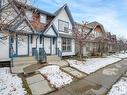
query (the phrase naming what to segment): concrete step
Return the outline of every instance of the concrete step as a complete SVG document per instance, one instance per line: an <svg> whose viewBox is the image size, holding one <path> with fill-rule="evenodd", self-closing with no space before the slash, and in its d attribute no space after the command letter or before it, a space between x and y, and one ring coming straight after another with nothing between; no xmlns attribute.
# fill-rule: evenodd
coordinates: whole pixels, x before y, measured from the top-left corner
<svg viewBox="0 0 127 95"><path fill-rule="evenodd" d="M47 62L52 62L57 61L61 61L61 58L56 55L49 55L51 56L47 56Z"/></svg>
<svg viewBox="0 0 127 95"><path fill-rule="evenodd" d="M28 64L36 64L38 62L36 61L21 61L17 62L13 62L14 66L22 66Z"/></svg>
<svg viewBox="0 0 127 95"><path fill-rule="evenodd" d="M32 56L29 56L25 57L15 57L13 63L14 66L21 66L29 64L36 64L37 62L37 60Z"/></svg>
<svg viewBox="0 0 127 95"><path fill-rule="evenodd" d="M36 61L35 57L31 56L26 56L28 57L14 57L14 60L12 61L16 62L19 61L17 62L22 61Z"/></svg>

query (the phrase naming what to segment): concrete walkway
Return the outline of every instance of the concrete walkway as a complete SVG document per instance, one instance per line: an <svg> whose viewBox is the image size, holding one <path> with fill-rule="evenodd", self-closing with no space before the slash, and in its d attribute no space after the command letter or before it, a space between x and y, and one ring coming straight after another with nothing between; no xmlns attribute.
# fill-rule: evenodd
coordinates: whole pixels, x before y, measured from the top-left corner
<svg viewBox="0 0 127 95"><path fill-rule="evenodd" d="M55 89L51 87L50 86L47 80L45 80L45 78L40 74L39 74L26 78L28 84L32 92L32 95L41 95L54 91Z"/></svg>
<svg viewBox="0 0 127 95"><path fill-rule="evenodd" d="M121 61L116 63L117 64L113 64L102 69L101 69L94 73L89 75L90 76L87 76L81 80L79 80L75 82L74 82L70 85L63 88L58 91L52 92L54 93L46 94L47 95L106 95L107 92L116 81L126 72L127 68L127 59L125 59Z"/></svg>

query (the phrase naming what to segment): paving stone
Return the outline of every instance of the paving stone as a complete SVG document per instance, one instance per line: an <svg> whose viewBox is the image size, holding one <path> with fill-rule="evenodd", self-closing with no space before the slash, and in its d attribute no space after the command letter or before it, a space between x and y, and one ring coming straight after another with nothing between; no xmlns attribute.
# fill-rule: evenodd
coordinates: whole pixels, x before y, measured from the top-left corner
<svg viewBox="0 0 127 95"><path fill-rule="evenodd" d="M24 73L23 69L31 64L24 64L26 65L12 67L12 72L16 74L20 73Z"/></svg>
<svg viewBox="0 0 127 95"><path fill-rule="evenodd" d="M68 72L70 72L76 70L70 67L66 67L62 68L62 69Z"/></svg>
<svg viewBox="0 0 127 95"><path fill-rule="evenodd" d="M12 67L12 69L11 69L13 73L18 74L19 73L23 73L23 68L21 67Z"/></svg>
<svg viewBox="0 0 127 95"><path fill-rule="evenodd" d="M51 62L47 63L50 64L55 64L61 66L59 67L64 67L68 66L68 63L66 61L62 60L61 61Z"/></svg>
<svg viewBox="0 0 127 95"><path fill-rule="evenodd" d="M70 72L69 73L78 78L82 78L86 76L86 75L78 71L75 70Z"/></svg>
<svg viewBox="0 0 127 95"><path fill-rule="evenodd" d="M48 80L44 80L30 85L29 86L32 92L32 95L42 95L53 91L54 89L50 87L47 81Z"/></svg>
<svg viewBox="0 0 127 95"><path fill-rule="evenodd" d="M37 82L45 80L43 76L40 74L39 74L26 78L28 84L30 84L37 83Z"/></svg>
<svg viewBox="0 0 127 95"><path fill-rule="evenodd" d="M86 76L86 75L81 72L80 72L77 70L70 67L66 67L61 69L65 70L64 71L78 78L82 78Z"/></svg>

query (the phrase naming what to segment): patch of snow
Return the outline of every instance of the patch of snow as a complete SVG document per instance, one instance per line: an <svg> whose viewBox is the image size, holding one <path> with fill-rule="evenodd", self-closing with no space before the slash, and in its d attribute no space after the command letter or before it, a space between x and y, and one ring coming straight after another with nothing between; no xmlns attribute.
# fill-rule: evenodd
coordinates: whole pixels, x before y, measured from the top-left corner
<svg viewBox="0 0 127 95"><path fill-rule="evenodd" d="M107 95L127 95L127 78L123 77L117 82L117 83L113 85L111 89Z"/></svg>
<svg viewBox="0 0 127 95"><path fill-rule="evenodd" d="M24 88L22 88L22 82L21 78L20 78L16 75L15 74L11 74L9 71L9 68L0 68L0 95L26 95L26 92Z"/></svg>
<svg viewBox="0 0 127 95"><path fill-rule="evenodd" d="M44 75L45 75L50 82L50 85L51 83L54 87L59 88L66 85L66 84L70 84L72 81L72 79L73 77L61 71L59 66L55 65L48 65L50 66L46 66L38 70Z"/></svg>
<svg viewBox="0 0 127 95"><path fill-rule="evenodd" d="M121 53L119 54L115 54L111 55L112 57L121 58L127 58L127 53Z"/></svg>
<svg viewBox="0 0 127 95"><path fill-rule="evenodd" d="M67 60L71 67L73 67L85 73L89 74L98 70L101 68L102 68L108 65L113 64L113 63L118 61L122 59L118 58L116 58L108 56L109 57L103 58L95 58L87 59L85 63L84 61L83 64L81 61L73 60Z"/></svg>

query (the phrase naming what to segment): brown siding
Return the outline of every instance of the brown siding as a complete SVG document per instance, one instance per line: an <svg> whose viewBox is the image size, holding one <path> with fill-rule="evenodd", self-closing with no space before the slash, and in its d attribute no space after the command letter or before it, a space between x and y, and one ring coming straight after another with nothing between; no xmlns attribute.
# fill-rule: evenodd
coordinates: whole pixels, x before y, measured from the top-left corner
<svg viewBox="0 0 127 95"><path fill-rule="evenodd" d="M100 26L97 26L95 29L95 31L100 32L102 32L102 30Z"/></svg>
<svg viewBox="0 0 127 95"><path fill-rule="evenodd" d="M40 14L33 13L33 19L32 24L35 29L39 31L41 31L45 28L46 24L41 23L40 20Z"/></svg>
<svg viewBox="0 0 127 95"><path fill-rule="evenodd" d="M38 13L33 13L33 21L31 22L33 27L37 30L39 31L43 31L48 23L50 23L53 18L54 17L48 16L46 18L46 23L45 24L40 22L40 14L39 13L37 14Z"/></svg>

